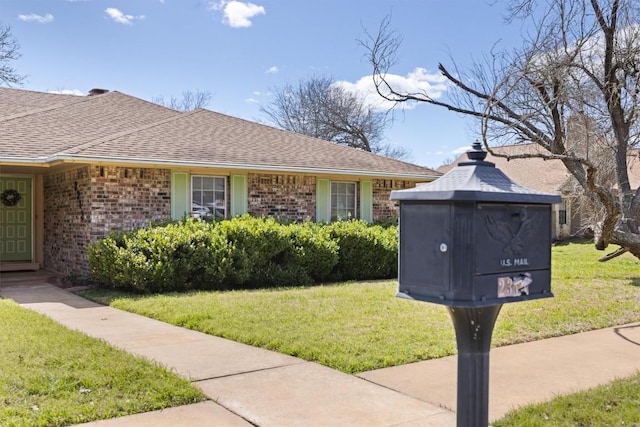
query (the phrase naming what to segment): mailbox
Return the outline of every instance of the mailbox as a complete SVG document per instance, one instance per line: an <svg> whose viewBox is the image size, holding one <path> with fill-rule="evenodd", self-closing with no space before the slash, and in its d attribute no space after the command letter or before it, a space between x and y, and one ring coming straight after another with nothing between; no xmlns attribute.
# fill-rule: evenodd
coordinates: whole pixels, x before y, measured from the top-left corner
<svg viewBox="0 0 640 427"><path fill-rule="evenodd" d="M492 163L485 161L486 153L477 141L467 155L469 159L431 183L405 190L392 191L390 200L398 200L400 205L399 270L399 289L398 296L456 307L482 307L553 296L550 285L551 241L551 204L561 202L560 196L536 191L520 186L512 181Z"/></svg>

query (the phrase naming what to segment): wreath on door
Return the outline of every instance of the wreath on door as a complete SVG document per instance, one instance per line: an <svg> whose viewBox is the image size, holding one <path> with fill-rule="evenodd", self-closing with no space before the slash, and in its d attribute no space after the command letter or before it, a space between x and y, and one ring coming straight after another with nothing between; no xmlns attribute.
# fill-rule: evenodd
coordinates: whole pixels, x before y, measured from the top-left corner
<svg viewBox="0 0 640 427"><path fill-rule="evenodd" d="M18 191L14 189L5 189L0 195L0 202L4 205L10 207L17 205L21 201L22 197Z"/></svg>

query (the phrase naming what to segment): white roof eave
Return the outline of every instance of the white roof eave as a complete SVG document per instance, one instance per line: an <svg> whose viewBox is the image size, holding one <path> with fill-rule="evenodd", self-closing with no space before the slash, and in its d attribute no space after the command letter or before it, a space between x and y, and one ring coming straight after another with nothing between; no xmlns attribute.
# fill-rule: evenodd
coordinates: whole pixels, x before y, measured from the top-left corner
<svg viewBox="0 0 640 427"><path fill-rule="evenodd" d="M62 153L47 157L32 158L22 157L0 157L0 163L20 165L18 164L38 165L47 167L60 162L69 162L73 163L82 162L88 163L93 162L101 162L127 164L163 166L170 167L180 167L217 168L258 170L274 172L306 173L315 174L342 175L361 175L365 176L422 180L435 180L441 175L427 174L417 174L398 172L370 171L353 169L316 168L312 167L284 166L252 164L246 163L203 162L147 159L141 158L122 158L110 156L88 156Z"/></svg>

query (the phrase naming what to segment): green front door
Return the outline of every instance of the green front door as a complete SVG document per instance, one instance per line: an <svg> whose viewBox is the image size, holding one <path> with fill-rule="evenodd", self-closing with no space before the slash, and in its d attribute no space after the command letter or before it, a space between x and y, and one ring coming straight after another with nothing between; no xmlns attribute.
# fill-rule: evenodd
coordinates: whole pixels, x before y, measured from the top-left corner
<svg viewBox="0 0 640 427"><path fill-rule="evenodd" d="M32 183L31 178L0 177L0 195L4 195L0 201L0 262L19 261L32 261L32 214L31 210L32 200ZM15 190L19 195L19 201L15 204L15 199L11 196L15 195Z"/></svg>

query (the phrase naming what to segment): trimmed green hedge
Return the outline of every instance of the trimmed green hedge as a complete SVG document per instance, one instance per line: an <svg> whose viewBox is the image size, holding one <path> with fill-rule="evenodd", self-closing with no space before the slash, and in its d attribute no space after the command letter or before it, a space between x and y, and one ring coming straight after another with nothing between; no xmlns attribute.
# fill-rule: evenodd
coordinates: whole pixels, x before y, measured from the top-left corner
<svg viewBox="0 0 640 427"><path fill-rule="evenodd" d="M121 233L115 234L94 244L89 247L88 256L94 281L116 288L138 292L158 292L225 288L234 278L233 274L241 263L234 252L233 245L227 241L226 236L207 223L193 220L179 223L175 223L160 227L143 228L130 233Z"/></svg>
<svg viewBox="0 0 640 427"><path fill-rule="evenodd" d="M190 219L161 226L152 226L125 233L114 233L89 247L88 256L94 281L105 286L142 293L196 290L204 290L308 285L328 280L355 280L397 277L397 227L371 226L362 221L341 221L329 224L319 224L310 222L285 224L278 223L272 218L256 218L246 215L232 219L213 223Z"/></svg>
<svg viewBox="0 0 640 427"><path fill-rule="evenodd" d="M331 236L339 245L339 260L333 272L333 279L338 280L352 280L379 279L397 277L398 227L391 227L385 228L378 225L371 226L363 221L339 221L327 225Z"/></svg>
<svg viewBox="0 0 640 427"><path fill-rule="evenodd" d="M237 276L234 284L244 287L268 287L306 285L326 278L338 261L338 247L325 230L311 223L283 225L270 218L258 218L244 216L217 223L216 230L225 236L233 247L237 258L242 260L240 270L232 272Z"/></svg>
<svg viewBox="0 0 640 427"><path fill-rule="evenodd" d="M158 226L151 226L128 232L115 232L108 237L90 245L88 255L93 281L104 286L142 293L196 290L221 290L228 289L308 285L325 281L393 278L397 276L398 228L391 227L372 226L363 221L340 221L329 224L320 224L311 222L282 224L271 218L256 218L247 215L213 223L191 219Z"/></svg>

